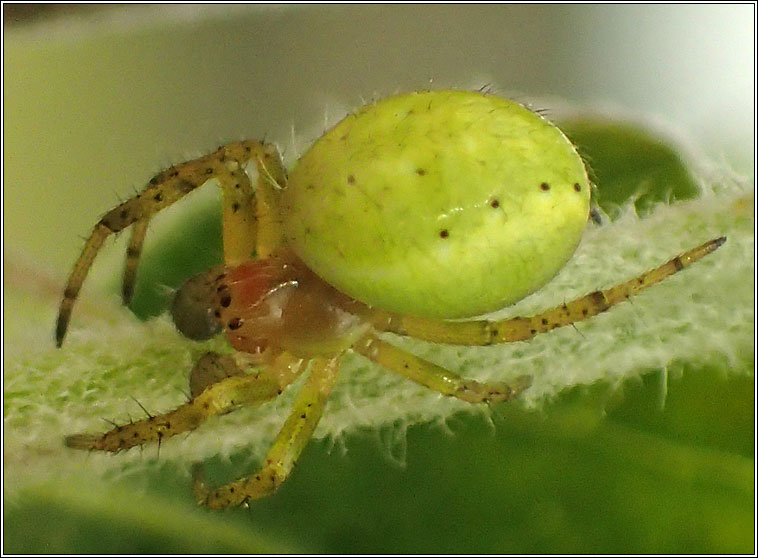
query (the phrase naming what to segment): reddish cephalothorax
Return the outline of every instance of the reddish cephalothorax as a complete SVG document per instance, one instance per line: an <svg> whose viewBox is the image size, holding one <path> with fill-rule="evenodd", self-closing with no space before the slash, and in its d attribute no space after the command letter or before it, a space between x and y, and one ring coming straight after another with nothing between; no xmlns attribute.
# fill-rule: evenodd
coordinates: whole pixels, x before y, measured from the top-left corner
<svg viewBox="0 0 758 558"><path fill-rule="evenodd" d="M318 355L335 355L344 351L369 329L372 312L369 307L344 295L320 279L291 253L262 260L244 262L238 266L226 268L215 276L211 307L215 318L224 329L228 340L236 350L257 354L270 347L277 351L285 350L298 357L309 358Z"/></svg>

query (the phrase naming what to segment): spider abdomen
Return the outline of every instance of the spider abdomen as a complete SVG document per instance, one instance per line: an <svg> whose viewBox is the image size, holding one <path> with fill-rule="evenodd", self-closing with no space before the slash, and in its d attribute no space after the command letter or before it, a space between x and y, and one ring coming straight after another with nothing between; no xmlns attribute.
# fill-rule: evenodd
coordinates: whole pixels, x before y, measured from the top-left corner
<svg viewBox="0 0 758 558"><path fill-rule="evenodd" d="M287 243L313 271L340 290L369 305L393 312L438 319L463 318L497 310L535 291L552 278L571 256L578 244L589 214L590 188L584 164L569 140L551 123L520 104L483 93L462 91L426 91L394 96L360 108L323 135L298 161L282 194L280 207Z"/></svg>

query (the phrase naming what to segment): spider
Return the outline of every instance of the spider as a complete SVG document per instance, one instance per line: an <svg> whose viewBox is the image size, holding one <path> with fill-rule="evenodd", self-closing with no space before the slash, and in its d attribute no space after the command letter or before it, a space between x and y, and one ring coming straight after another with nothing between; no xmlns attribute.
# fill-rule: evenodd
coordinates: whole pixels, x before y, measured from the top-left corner
<svg viewBox="0 0 758 558"><path fill-rule="evenodd" d="M590 186L584 164L571 143L555 126L525 107L487 93L459 91L425 91L394 96L361 108L324 134L300 159L288 178L276 146L259 141L241 141L225 145L209 155L174 166L154 176L143 191L105 214L95 226L65 286L57 323L56 344L62 346L76 296L105 238L132 226L121 293L126 304L133 294L141 251L151 217L210 180L218 183L223 193L223 264L191 278L176 292L170 311L177 329L190 339L205 340L223 331L235 354L206 353L190 371L190 399L172 411L115 427L107 433L69 435L64 443L71 448L117 452L198 428L207 418L273 399L303 373L309 373L259 472L218 488L208 488L198 467L194 471L194 494L198 503L218 510L272 494L287 478L317 425L338 376L340 357L349 350L438 393L476 404L507 402L529 386L529 376L517 377L509 383L474 381L399 348L379 336L386 331L432 342L473 346L528 340L535 335L590 318L701 259L725 242L725 237L710 240L637 277L529 317L512 317L497 321L470 319L517 301L547 283L572 255L590 215ZM245 168L257 169L256 188Z"/></svg>

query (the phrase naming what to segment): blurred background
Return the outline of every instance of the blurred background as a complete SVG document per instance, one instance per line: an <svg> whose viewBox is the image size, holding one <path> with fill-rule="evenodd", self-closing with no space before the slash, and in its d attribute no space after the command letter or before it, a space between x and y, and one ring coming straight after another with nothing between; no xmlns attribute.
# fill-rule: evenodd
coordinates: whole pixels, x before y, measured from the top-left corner
<svg viewBox="0 0 758 558"><path fill-rule="evenodd" d="M339 6L297 5L45 7L4 4L3 181L4 287L32 272L52 303L96 216L143 185L157 170L240 138L264 138L278 143L290 160L331 123L365 100L414 89L491 87L507 96L554 106L572 105L640 116L680 140L683 146L752 183L754 175L755 93L755 5L383 5ZM555 433L549 426L577 405L594 413L608 404L606 391L567 394L544 419L515 410L493 431L480 419L462 418L454 437L420 424L408 430L406 468L395 466L371 435L349 439L347 455L328 454L328 443L313 444L291 486L254 510L211 516L192 507L184 476L169 471L151 472L152 499L141 512L112 504L132 498L128 486L108 499L33 489L4 510L6 552L212 552L253 550L323 552L752 552L750 481L731 495L710 486L677 488L683 500L671 505L669 480L648 478L640 488L648 500L629 494L627 458L605 449L612 432L578 442ZM752 375L725 378L717 371L698 371L682 378L664 410L649 408L658 380L648 378L629 388L615 415L639 436L661 431L670 437L695 441L703 432L683 434L692 401L715 391L733 394L731 406L743 412L725 427L745 432L732 452L745 460L734 467L752 466ZM535 475L518 476L501 470L513 447L521 447L516 466ZM19 315L3 314L6 330L18 329ZM703 420L731 412L719 407L700 414ZM558 469L537 459L554 452ZM578 456L593 453L592 473ZM166 529L157 529L155 520L174 517ZM705 518L719 519L718 528L705 529ZM4 336L5 349L12 349L13 337Z"/></svg>

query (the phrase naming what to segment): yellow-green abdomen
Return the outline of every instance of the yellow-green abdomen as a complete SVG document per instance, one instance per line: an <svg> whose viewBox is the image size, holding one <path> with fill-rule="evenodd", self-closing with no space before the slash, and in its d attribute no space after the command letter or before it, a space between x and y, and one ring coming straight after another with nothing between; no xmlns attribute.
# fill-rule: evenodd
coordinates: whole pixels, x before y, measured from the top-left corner
<svg viewBox="0 0 758 558"><path fill-rule="evenodd" d="M287 242L311 269L338 289L367 304L403 314L441 318L461 318L493 311L522 298L548 282L573 254L588 217L590 193L585 167L572 145L556 127L519 104L490 95L461 91L433 91L398 95L359 109L321 137L299 161L280 200Z"/></svg>

